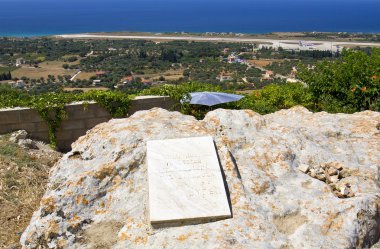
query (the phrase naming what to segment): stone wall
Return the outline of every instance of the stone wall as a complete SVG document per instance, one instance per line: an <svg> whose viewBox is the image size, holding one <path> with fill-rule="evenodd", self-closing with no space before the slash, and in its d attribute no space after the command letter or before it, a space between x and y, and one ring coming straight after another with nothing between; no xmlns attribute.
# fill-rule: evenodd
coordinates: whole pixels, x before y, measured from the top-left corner
<svg viewBox="0 0 380 249"><path fill-rule="evenodd" d="M60 150L67 151L71 149L71 143L75 141L81 136L85 134L87 130L91 129L99 123L106 122L111 119L111 115L102 107L95 103L89 103L86 107L81 103L76 103L65 106L65 108L68 118L63 121L60 128L57 133L57 145ZM14 108L12 109L4 109L0 110L0 134L4 134L19 130L26 130L33 139L49 142L48 131L48 127L45 121L41 119L37 111L27 108ZM160 107L166 109L170 109L175 108L176 102L168 97L152 96L142 96L132 100L129 115L131 115L137 111L142 110L148 110L154 107Z"/></svg>

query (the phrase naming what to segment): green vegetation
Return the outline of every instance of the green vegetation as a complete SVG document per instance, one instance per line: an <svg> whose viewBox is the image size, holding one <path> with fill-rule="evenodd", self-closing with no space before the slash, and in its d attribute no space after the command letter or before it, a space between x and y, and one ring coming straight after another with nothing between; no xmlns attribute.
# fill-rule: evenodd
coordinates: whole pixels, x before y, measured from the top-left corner
<svg viewBox="0 0 380 249"><path fill-rule="evenodd" d="M308 89L301 84L293 84L276 85L272 84L265 87L261 90L255 91L254 93L245 95L240 101L222 104L210 107L206 106L192 105L184 102L181 106L181 113L192 115L199 119L203 118L208 111L219 108L232 109L250 109L261 114L267 114L282 109L286 109L297 105L301 105L311 109L313 106L311 94ZM156 95L169 96L178 101L186 97L190 92L203 91L227 92L219 86L208 84L203 84L195 82L190 82L179 85L167 85L149 89L142 92L142 94L149 95Z"/></svg>
<svg viewBox="0 0 380 249"><path fill-rule="evenodd" d="M0 73L0 81L7 80L11 80L12 78L10 71L9 70L6 74L6 72L2 73Z"/></svg>
<svg viewBox="0 0 380 249"><path fill-rule="evenodd" d="M380 34L375 34L367 33L369 34L357 33L353 33L341 32L337 33L333 32L305 32L304 35L309 38L317 39L322 40L334 40L338 39L339 40L346 39L350 41L364 41L379 42L380 40Z"/></svg>
<svg viewBox="0 0 380 249"><path fill-rule="evenodd" d="M277 50L273 48L267 47L263 47L263 48L259 50L256 56L257 58L276 59L293 59L306 60L310 62L310 61L323 59L327 58L331 58L334 56L331 51L309 50L303 50L299 51L291 50L285 50L281 48ZM336 54L335 56L339 56L339 54Z"/></svg>
<svg viewBox="0 0 380 249"><path fill-rule="evenodd" d="M90 77L70 82L71 75L56 76L48 74L47 78L31 79L21 77L29 86L28 91L12 89L6 86L0 86L0 107L26 106L36 109L49 125L51 143L55 146L55 134L66 114L64 110L65 104L75 101L96 101L116 117L127 116L130 100L129 94L156 95L168 95L178 101L191 92L200 91L221 91L232 92L238 90L254 89L253 93L247 94L241 101L219 105L210 108L184 103L181 107L181 112L201 118L211 109L218 108L250 109L263 114L298 105L302 105L313 111L343 112L348 113L365 110L380 110L379 92L380 70L380 53L378 49L343 50L343 53L333 54L328 51L290 51L281 49L260 48L252 45L237 43L217 43L176 41L159 43L148 41L116 40L112 41L104 40L76 41L47 39L0 39L0 63L7 66L0 73L0 77L9 78L13 63L22 58L23 63L39 66L41 60L45 64L52 63L51 70L58 66L61 71L75 73L78 68ZM288 75L294 67L293 73L304 83L300 84L286 84L284 79L270 77L262 80L263 71L241 59L243 58L262 63L269 61L269 65L260 64L278 74ZM64 87L90 88L95 86L108 87L111 91L63 92ZM151 87L147 82L147 78L155 78L160 85ZM183 74L177 77L170 78L174 74ZM265 58L259 62L258 58ZM224 79L218 78L222 74Z"/></svg>
<svg viewBox="0 0 380 249"><path fill-rule="evenodd" d="M268 68L287 76L292 68L288 65L296 66L300 63L312 65L324 58L335 59L330 51L291 51L280 49L276 50L268 48L257 49L256 45L240 43L223 43L176 41L158 43L151 41L125 40L61 40L45 38L33 39L18 39L0 38L0 63L11 67L18 61L22 61L23 65L12 75L23 79L28 86L41 85L35 91L39 93L52 91L52 84L58 84L63 87L76 88L90 88L95 86L93 80L97 80L96 87L106 87L113 90L117 85L119 90L129 93L136 93L150 86L152 82L163 81L173 84L178 84L193 81L220 85L225 89L243 90L260 89L266 85L278 82L269 80L263 81L261 79L263 73L261 69L256 68L241 60L231 63L227 60L229 56L245 60L257 58L286 59L287 63L278 63ZM69 79L79 70L91 76L82 79L80 74L73 82ZM133 76L133 84L122 84L127 76ZM221 80L217 77L222 73L229 75L228 80ZM169 77L172 71L180 72L178 77ZM54 79L47 79L48 74L56 75ZM47 67L46 65L54 62L55 66ZM100 75L95 72L102 72Z"/></svg>
<svg viewBox="0 0 380 249"><path fill-rule="evenodd" d="M46 121L49 127L49 136L51 144L54 148L56 145L56 132L60 126L61 122L67 117L64 108L66 104L77 101L95 101L105 108L114 117L121 117L127 115L130 103L129 96L121 92L101 91L91 91L84 93L48 93L37 95L31 95L24 91L12 89L8 86L0 86L0 108L21 106L24 107L29 107L38 111L42 119Z"/></svg>
<svg viewBox="0 0 380 249"><path fill-rule="evenodd" d="M208 84L196 82L190 82L177 85L164 85L152 88L145 90L140 93L142 95L150 95L169 96L180 103L180 101L185 99L189 99L190 97L189 93L193 92L204 91L220 92L223 91L221 87L217 85ZM211 108L206 106L192 105L186 102L181 103L183 104L178 104L182 113L195 116L199 119L203 118L203 117ZM218 105L219 109L223 105Z"/></svg>
<svg viewBox="0 0 380 249"><path fill-rule="evenodd" d="M283 109L287 109L299 105L303 106L309 109L312 109L312 96L310 92L306 87L301 84L297 83L290 83L282 85L269 85L263 88L262 90L247 96L237 103L237 107L240 109L250 109L257 112L261 114L266 114L274 112Z"/></svg>
<svg viewBox="0 0 380 249"><path fill-rule="evenodd" d="M201 119L207 111L217 108L249 109L264 114L297 105L301 105L313 111L322 111L351 113L356 111L369 110L380 111L380 50L374 48L370 55L360 51L344 51L340 59L333 61L324 61L316 64L314 69L302 67L298 77L307 85L299 84L272 84L245 96L241 101L219 105L209 108L185 103L181 105L181 111L186 114L191 114ZM118 91L91 91L84 93L48 93L37 95L32 95L24 91L14 90L7 86L0 86L0 107L26 106L36 109L44 120L49 124L49 132L52 145L55 146L55 133L66 114L64 110L65 104L75 101L88 101L93 100L97 102L110 112L115 117L127 116L130 98L126 93ZM191 92L200 91L233 91L224 89L222 85L209 84L196 82L190 82L176 85L162 85L141 91L140 95L168 95L179 102Z"/></svg>
<svg viewBox="0 0 380 249"><path fill-rule="evenodd" d="M3 73L7 73L11 72L17 68L15 67L1 67L0 65L0 74Z"/></svg>
<svg viewBox="0 0 380 249"><path fill-rule="evenodd" d="M343 51L342 57L335 61L325 61L317 63L315 69L309 69L302 67L298 77L306 83L312 95L314 105L313 109L318 111L323 110L330 112L341 112L350 113L358 111L369 110L380 111L380 49L372 49L370 55L360 51L347 50Z"/></svg>
<svg viewBox="0 0 380 249"><path fill-rule="evenodd" d="M301 71L298 77L307 85L299 84L274 84L266 86L261 90L256 91L237 102L217 106L210 108L205 108L208 110L221 107L225 108L244 109L250 109L263 114L274 112L281 109L286 109L296 105L301 105L313 111L321 111L350 113L358 111L369 110L380 111L380 49L372 49L370 55L360 51L346 50L342 52L342 57L337 60L332 61L326 60L316 64L315 69L309 69L305 66L301 67ZM149 89L143 92L145 94L168 95L177 100L181 99L186 93L197 91L226 91L220 86L207 84L193 83L187 83L187 84L158 87ZM203 111L202 107L185 104L182 107L182 111L187 114L192 114L198 117L203 116L198 113Z"/></svg>

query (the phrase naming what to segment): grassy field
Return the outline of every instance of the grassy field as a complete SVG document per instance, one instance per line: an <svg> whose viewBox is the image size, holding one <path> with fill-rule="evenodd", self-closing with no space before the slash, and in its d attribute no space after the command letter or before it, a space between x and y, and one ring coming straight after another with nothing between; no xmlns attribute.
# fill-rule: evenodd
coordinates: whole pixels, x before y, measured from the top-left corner
<svg viewBox="0 0 380 249"><path fill-rule="evenodd" d="M0 73L6 73L11 72L17 68L15 67L4 67L0 66Z"/></svg>
<svg viewBox="0 0 380 249"><path fill-rule="evenodd" d="M158 80L160 77L161 76L165 77L165 80L177 80L182 77L183 77L183 70L181 69L177 70L169 70L165 72L160 73L148 74L140 74L142 75L136 74L132 76L137 77L143 78L149 80Z"/></svg>
<svg viewBox="0 0 380 249"><path fill-rule="evenodd" d="M76 79L83 80L87 80L94 76L96 76L96 73L94 72L82 72L74 79L78 80Z"/></svg>
<svg viewBox="0 0 380 249"><path fill-rule="evenodd" d="M25 65L23 67L19 68L12 72L12 77L15 77L20 78L24 76L29 78L32 79L38 79L42 77L47 78L49 74L50 75L54 75L56 77L59 75L63 76L66 75L73 75L79 70L66 70L62 68L62 65L66 62L60 61L45 61L47 62L40 63L38 68L36 68ZM76 62L72 63L66 63L69 64L75 64Z"/></svg>
<svg viewBox="0 0 380 249"><path fill-rule="evenodd" d="M106 91L110 89L105 87L100 87L84 88L74 88L66 87L65 86L64 91L68 91L72 92L70 91L80 90L86 92L93 90L101 90Z"/></svg>
<svg viewBox="0 0 380 249"><path fill-rule="evenodd" d="M21 66L23 67L18 68L12 72L12 77L20 78L24 76L31 79L38 79L42 77L46 78L50 75L54 75L55 77L60 76L68 75L72 76L78 72L78 70L63 69L62 65L65 64L74 65L79 64L79 61L71 62L72 63L60 61L46 61L41 63L40 63L38 68L31 67L26 65ZM85 80L89 79L93 76L96 76L95 72L81 72L75 79ZM0 72L1 74L1 67Z"/></svg>
<svg viewBox="0 0 380 249"><path fill-rule="evenodd" d="M267 59L263 60L249 60L247 61L259 67L264 67L273 63L274 62L282 62L285 60L279 60L281 59L274 60Z"/></svg>
<svg viewBox="0 0 380 249"><path fill-rule="evenodd" d="M59 153L51 152L44 154L38 151L28 152L17 145L8 141L9 136L0 136L0 248L6 248L19 245L20 236L28 224L33 213L39 206L40 199L44 193L50 168L60 158Z"/></svg>

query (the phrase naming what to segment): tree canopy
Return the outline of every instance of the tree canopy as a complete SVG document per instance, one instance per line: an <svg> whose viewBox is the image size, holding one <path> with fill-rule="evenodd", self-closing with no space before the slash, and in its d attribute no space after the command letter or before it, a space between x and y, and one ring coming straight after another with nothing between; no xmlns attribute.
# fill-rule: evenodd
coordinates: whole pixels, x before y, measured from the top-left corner
<svg viewBox="0 0 380 249"><path fill-rule="evenodd" d="M317 63L313 69L307 68L304 65L299 72L298 77L307 84L312 94L315 110L324 110L330 112L340 112L351 113L356 111L369 110L380 111L380 50L374 48L369 55L360 51L348 50L344 50L340 59L333 61L329 61L325 60Z"/></svg>

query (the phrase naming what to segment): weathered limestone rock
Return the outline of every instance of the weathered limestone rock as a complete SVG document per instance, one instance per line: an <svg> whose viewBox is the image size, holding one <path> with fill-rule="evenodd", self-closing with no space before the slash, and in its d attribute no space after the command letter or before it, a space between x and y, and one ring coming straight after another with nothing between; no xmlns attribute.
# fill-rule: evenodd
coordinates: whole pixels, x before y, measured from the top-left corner
<svg viewBox="0 0 380 249"><path fill-rule="evenodd" d="M24 248L46 247L51 248L308 248L364 248L376 243L380 235L380 189L379 185L380 145L380 134L376 126L380 121L380 113L367 111L348 115L344 114L312 113L300 106L263 116L251 111L218 110L208 113L204 120L198 121L192 117L159 109L139 112L127 119L116 119L98 125L73 144L73 150L64 156L51 171L50 182L39 209L34 214L29 226L22 235L21 242ZM228 189L228 195L233 214L233 218L204 223L185 223L174 226L152 227L149 220L146 150L146 141L151 140L190 137L195 136L213 136ZM326 183L309 175L327 171L327 165L338 165L340 180L331 187ZM305 164L311 166L308 174L299 170L299 166Z"/></svg>
<svg viewBox="0 0 380 249"><path fill-rule="evenodd" d="M26 149L38 149L37 143L34 141L30 139L19 139L18 141L18 145L23 148Z"/></svg>
<svg viewBox="0 0 380 249"><path fill-rule="evenodd" d="M16 131L12 133L10 139L9 137L9 141L14 143L18 143L19 140L26 139L28 134L25 130L20 130Z"/></svg>
<svg viewBox="0 0 380 249"><path fill-rule="evenodd" d="M339 171L335 168L334 167L330 167L327 171L327 174L330 176L339 175Z"/></svg>
<svg viewBox="0 0 380 249"><path fill-rule="evenodd" d="M301 164L298 168L301 172L306 173L304 174L308 173L309 169L309 165L305 164Z"/></svg>

